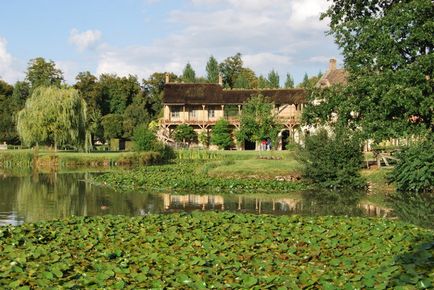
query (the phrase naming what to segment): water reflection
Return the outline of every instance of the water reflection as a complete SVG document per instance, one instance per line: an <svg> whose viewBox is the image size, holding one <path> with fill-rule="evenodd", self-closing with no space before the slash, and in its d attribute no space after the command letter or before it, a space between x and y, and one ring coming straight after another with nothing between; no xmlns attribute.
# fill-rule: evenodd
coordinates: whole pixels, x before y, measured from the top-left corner
<svg viewBox="0 0 434 290"><path fill-rule="evenodd" d="M390 216L390 209L362 202L363 194L359 193L339 194L327 192L311 192L297 195L272 197L264 195L260 196L236 195L186 194L188 195L134 192L126 193L115 192L103 187L95 186L87 181L93 173L52 173L46 174L37 173L20 177L14 176L0 175L0 225L9 224L17 225L26 222L33 222L61 218L73 215L84 216L103 215L107 214L132 216L166 212L200 210L227 210L241 212L277 214L324 215L373 216Z"/></svg>

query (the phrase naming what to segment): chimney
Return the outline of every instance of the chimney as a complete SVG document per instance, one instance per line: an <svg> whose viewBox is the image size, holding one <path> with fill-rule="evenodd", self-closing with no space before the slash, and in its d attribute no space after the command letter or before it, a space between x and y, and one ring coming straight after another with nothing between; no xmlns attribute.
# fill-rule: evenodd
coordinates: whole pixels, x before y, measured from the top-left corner
<svg viewBox="0 0 434 290"><path fill-rule="evenodd" d="M218 82L220 86L223 86L223 79L221 74L219 74Z"/></svg>
<svg viewBox="0 0 434 290"><path fill-rule="evenodd" d="M336 59L330 59L329 62L329 66L328 70L331 71L337 70L336 69Z"/></svg>
<svg viewBox="0 0 434 290"><path fill-rule="evenodd" d="M169 73L166 73L165 76L165 82L166 84L170 83L170 77Z"/></svg>

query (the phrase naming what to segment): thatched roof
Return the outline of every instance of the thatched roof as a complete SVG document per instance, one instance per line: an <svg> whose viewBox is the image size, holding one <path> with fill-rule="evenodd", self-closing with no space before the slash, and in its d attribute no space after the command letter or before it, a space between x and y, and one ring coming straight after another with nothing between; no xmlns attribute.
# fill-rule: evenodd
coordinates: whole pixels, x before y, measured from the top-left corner
<svg viewBox="0 0 434 290"><path fill-rule="evenodd" d="M344 69L337 69L336 66L336 60L332 59L331 59L329 63L329 67L325 74L323 75L316 85L316 86L321 88L328 87L334 85L345 85L347 84L348 76L348 72Z"/></svg>
<svg viewBox="0 0 434 290"><path fill-rule="evenodd" d="M181 105L188 104L192 105L211 104L225 105L226 104L242 104L247 101L250 97L260 94L271 99L276 105L285 104L300 104L305 102L306 91L303 89L266 89L248 90L242 89L224 90L219 84L195 84L169 83L165 85L163 97L163 103L168 104L174 104Z"/></svg>

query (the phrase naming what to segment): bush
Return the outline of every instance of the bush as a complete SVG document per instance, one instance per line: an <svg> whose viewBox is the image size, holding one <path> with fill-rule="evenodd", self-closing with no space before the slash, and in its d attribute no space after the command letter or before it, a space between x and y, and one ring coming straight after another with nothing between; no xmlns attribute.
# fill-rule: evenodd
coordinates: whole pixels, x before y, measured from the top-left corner
<svg viewBox="0 0 434 290"><path fill-rule="evenodd" d="M148 128L146 124L142 124L137 127L134 131L133 137L134 143L134 147L136 151L150 151L154 150L155 144L156 146L157 139L154 133L150 130Z"/></svg>
<svg viewBox="0 0 434 290"><path fill-rule="evenodd" d="M211 138L211 142L213 145L217 145L219 149L229 149L233 144L231 135L230 124L227 120L223 119L219 119L216 123L212 131Z"/></svg>
<svg viewBox="0 0 434 290"><path fill-rule="evenodd" d="M395 182L398 192L434 192L434 140L432 139L406 148L400 152L397 156L399 160L395 168L390 177L390 181Z"/></svg>
<svg viewBox="0 0 434 290"><path fill-rule="evenodd" d="M134 132L134 137L135 145L134 147L136 151L151 151L159 153L160 157L162 161L168 161L176 158L176 155L173 149L169 146L168 146L157 140L157 138L152 130L151 130L144 124L137 126Z"/></svg>
<svg viewBox="0 0 434 290"><path fill-rule="evenodd" d="M197 135L197 134L192 127L186 124L182 124L178 126L177 126L175 130L174 131L174 138L177 142L190 143L196 141L198 136Z"/></svg>
<svg viewBox="0 0 434 290"><path fill-rule="evenodd" d="M317 134L306 137L305 143L305 147L299 150L299 159L304 166L303 173L304 177L318 184L319 186L336 189L341 188L364 188L365 182L360 173L360 169L363 159L360 140L346 130L342 129L333 134L329 134L326 130L322 129Z"/></svg>

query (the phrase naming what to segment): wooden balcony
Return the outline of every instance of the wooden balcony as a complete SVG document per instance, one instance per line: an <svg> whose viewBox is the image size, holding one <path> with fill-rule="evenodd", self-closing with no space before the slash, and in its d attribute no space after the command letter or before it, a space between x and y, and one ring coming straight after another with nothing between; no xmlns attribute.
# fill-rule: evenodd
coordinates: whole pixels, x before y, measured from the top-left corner
<svg viewBox="0 0 434 290"><path fill-rule="evenodd" d="M186 124L194 126L210 126L215 125L219 118L214 118L205 120L197 118L193 118L185 119L178 118L176 119L160 119L161 124L166 125L175 125ZM278 123L285 125L290 125L292 126L299 125L301 120L301 115L294 115L292 116L278 116L277 119ZM233 117L224 117L230 124L235 126L239 126L240 122L238 115Z"/></svg>

